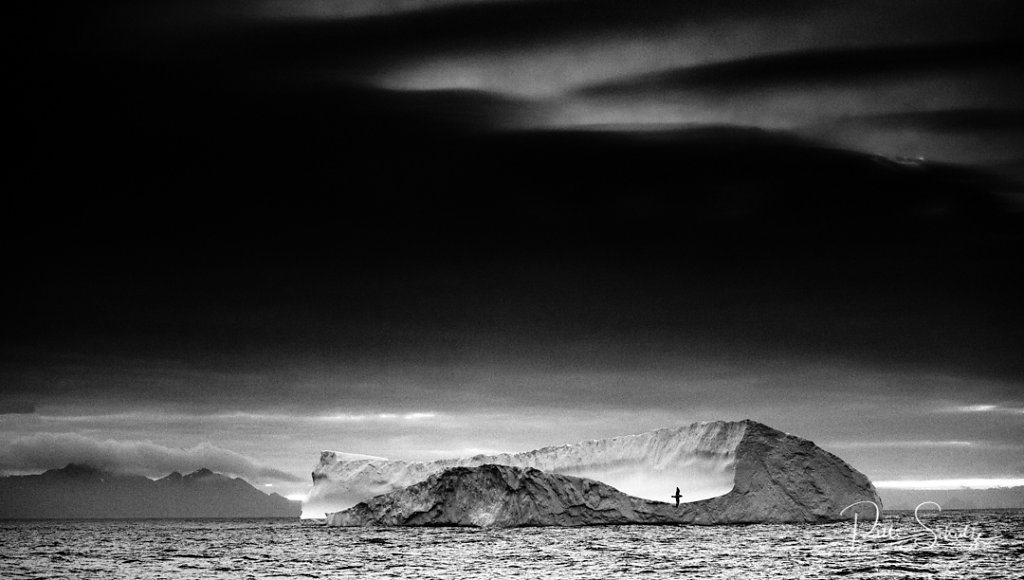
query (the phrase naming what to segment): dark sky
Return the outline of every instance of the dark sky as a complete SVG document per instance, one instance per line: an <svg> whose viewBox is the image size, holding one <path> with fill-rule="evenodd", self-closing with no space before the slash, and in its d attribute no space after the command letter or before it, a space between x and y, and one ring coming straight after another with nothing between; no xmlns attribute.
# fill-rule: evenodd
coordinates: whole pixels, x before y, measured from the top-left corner
<svg viewBox="0 0 1024 580"><path fill-rule="evenodd" d="M821 443L878 481L975 478L1024 480L1024 196L1024 54L1018 38L1023 10L1012 1L756 2L181 0L146 2L60 2L10 8L4 38L14 58L3 76L14 101L9 137L18 147L3 175L4 308L0 338L0 471L30 473L76 460L153 475L205 466L300 494L320 449L419 459L528 448L707 420L752 418Z"/></svg>

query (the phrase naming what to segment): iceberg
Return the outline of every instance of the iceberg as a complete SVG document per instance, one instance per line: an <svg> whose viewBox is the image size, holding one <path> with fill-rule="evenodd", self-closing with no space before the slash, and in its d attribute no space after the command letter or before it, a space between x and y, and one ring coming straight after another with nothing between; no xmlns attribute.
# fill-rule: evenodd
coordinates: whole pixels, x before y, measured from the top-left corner
<svg viewBox="0 0 1024 580"><path fill-rule="evenodd" d="M496 465L514 468L533 477L565 476L603 484L616 493L615 502L624 505L636 500L645 505L667 504L673 491L679 486L685 503L667 516L657 515L662 507L640 510L654 515L641 517L631 523L685 523L800 522L837 520L843 507L864 500L881 504L873 485L866 477L835 456L805 440L750 420L735 422L708 422L620 437L590 441L514 454L478 455L474 457L426 462L390 461L374 458L352 460L333 452L323 452L313 475L314 485L303 511L304 517L326 517L329 525L380 524L362 504L359 519L343 511L377 496L392 494L392 498L410 493L409 487L430 481L432 476L455 473L452 469ZM579 524L594 523L584 514ZM625 513L640 513L631 507Z"/></svg>

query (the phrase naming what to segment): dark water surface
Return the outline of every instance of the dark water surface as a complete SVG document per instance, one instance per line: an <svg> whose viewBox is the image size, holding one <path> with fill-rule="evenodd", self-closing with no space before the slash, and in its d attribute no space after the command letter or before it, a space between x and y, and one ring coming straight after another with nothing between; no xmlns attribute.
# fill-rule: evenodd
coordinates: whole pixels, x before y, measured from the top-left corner
<svg viewBox="0 0 1024 580"><path fill-rule="evenodd" d="M290 520L0 521L0 577L5 578L379 578L681 578L825 578L843 575L856 578L1018 578L1024 569L1024 511L962 511L923 514L921 520L937 533L927 532L908 512L885 513L878 537L852 537L853 524L704 527L692 526L624 526L496 530L447 528L355 529L332 528Z"/></svg>

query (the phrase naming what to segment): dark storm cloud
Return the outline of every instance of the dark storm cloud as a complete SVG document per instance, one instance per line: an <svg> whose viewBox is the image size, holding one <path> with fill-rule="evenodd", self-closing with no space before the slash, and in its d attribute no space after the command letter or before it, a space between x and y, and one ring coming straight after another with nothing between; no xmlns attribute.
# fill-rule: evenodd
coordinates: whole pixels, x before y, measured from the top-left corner
<svg viewBox="0 0 1024 580"><path fill-rule="evenodd" d="M1015 38L1011 23L1018 9L1008 3L991 4L988 11L978 11L968 3L954 1L941 4L910 2L877 5L873 3L753 3L745 6L738 3L695 3L653 4L642 9L630 4L591 7L590 3L566 3L563 9L581 13L567 18L501 18L500 26L491 31L487 20L440 35L446 41L403 54L400 50L378 76L386 86L413 89L457 87L474 88L526 95L553 95L582 85L680 67L720 62L773 53L815 49L996 41ZM552 5L538 3L537 11L549 10Z"/></svg>
<svg viewBox="0 0 1024 580"><path fill-rule="evenodd" d="M222 473L246 478L251 481L269 479L288 482L302 481L297 476L262 464L250 457L206 443L190 448L170 448L147 441L129 441L99 440L71 433L51 434L44 433L17 437L0 446L0 469L11 471L38 471L62 467L70 463L83 463L103 469L154 476L162 476L173 471L190 472L204 467Z"/></svg>
<svg viewBox="0 0 1024 580"><path fill-rule="evenodd" d="M896 475L902 459L894 452L877 462L863 441L991 441L970 467L994 476L1022 433L1013 413L935 415L936 407L1021 406L1022 250L1018 216L999 203L1007 184L971 169L874 157L838 149L916 157L919 151L977 152L980 164L1002 145L959 140L1014 124L1019 50L1006 44L1019 30L1019 3L931 2L453 2L437 9L422 3L196 2L46 4L38 38L25 31L8 39L26 51L14 68L28 131L7 207L13 226L0 232L8 252L0 356L0 403L36 413L0 416L5 441L25 436L11 462L27 469L35 453L57 462L83 455L118 466L165 470L199 467L271 477L253 457L305 474L319 447L387 455L553 444L697 420L753 417L801 435L829 434L878 474ZM698 130L633 133L626 125L643 121L716 125ZM655 83L599 96L576 88ZM605 124L590 131L539 130L574 124ZM202 444L207 440L245 453L243 460ZM681 107L679 91L699 98Z"/></svg>
<svg viewBox="0 0 1024 580"><path fill-rule="evenodd" d="M951 108L943 110L896 112L845 116L822 120L804 129L807 134L844 146L863 149L885 155L918 157L977 165L1007 175L1018 183L1022 182L1019 176L1008 170L1019 163L1024 153L1024 109L980 107L981 108ZM1018 194L1006 197L1008 203L1019 208L1024 201Z"/></svg>
<svg viewBox="0 0 1024 580"><path fill-rule="evenodd" d="M63 272L34 291L22 324L7 327L23 346L4 357L4 399L34 397L38 406L117 409L120 404L181 413L280 408L304 412L414 412L448 408L470 409L488 404L644 407L689 384L696 391L719 376L823 359L849 360L894 371L923 368L969 376L1007 379L984 388L987 397L1013 397L1021 374L1017 246L993 247L994 238L972 234L924 247L898 240L881 243L857 232L876 213L891 212L893 191L880 190L875 200L837 198L844 212L855 214L853 234L863 247L794 230L796 247L730 229L716 237L700 228L700 239L665 238L678 249L619 241L594 247L591 255L571 246L545 258L501 258L475 247L416 257L411 265L381 252L377 238L351 240L383 263L367 266L345 254L307 256L286 266L269 259L206 269L196 265L129 271L91 278L86 288L75 272ZM927 396L951 396L946 387L924 381L900 387ZM871 163L866 168L926 175L921 168ZM730 218L724 223L761 232L755 213L749 223ZM609 222L611 230L637 235L628 222ZM653 212L679 211L652 198ZM817 388L843 392L850 386L839 383ZM741 247L714 247L732 239ZM812 384L798 383L796 398ZM897 181L904 193L913 181ZM807 238L818 245L801 248ZM730 161L733 174L743 168Z"/></svg>
<svg viewBox="0 0 1024 580"><path fill-rule="evenodd" d="M1024 140L1011 121L1020 114L1019 104L1024 98L1024 62L1020 45L1000 43L898 46L834 50L813 50L756 57L645 75L587 88L539 123L574 125L623 122L658 125L731 123L793 132L833 145L881 155L925 158L957 163L991 165L1018 158L1024 151ZM956 131L948 130L956 122Z"/></svg>
<svg viewBox="0 0 1024 580"><path fill-rule="evenodd" d="M421 400L477 400L501 393L565 402L560 392L586 387L566 381L547 392L543 383L509 384L450 371L494 365L496 375L528 367L625 371L724 357L754 365L773 358L844 356L881 364L931 366L986 376L1019 377L1018 240L982 176L948 168L890 162L820 148L758 132L728 130L653 136L551 133L484 139L460 150L380 150L367 160L395 157L404 173L379 176L387 206L362 206L359 198L332 205L282 209L250 226L213 223L239 242L208 240L202 227L180 235L172 222L159 224L182 237L97 248L89 246L97 223L123 234L100 213L73 216L86 228L67 253L25 265L31 274L18 278L5 344L5 396L46 402L132 399L133 404L260 407L288 402L366 405ZM225 213L235 218L252 209L242 205ZM633 389L632 404L645 397L643 389Z"/></svg>
<svg viewBox="0 0 1024 580"><path fill-rule="evenodd" d="M390 134L413 125L472 127L546 126L578 123L699 122L748 124L783 129L765 122L774 107L802 107L800 103L736 103L747 110L760 111L760 119L704 109L684 114L645 113L648 102L628 102L590 114L550 113L550 109L575 103L525 103L506 96L550 97L595 83L616 83L638 75L666 75L679 66L712 65L681 74L714 81L716 92L738 84L784 84L799 74L877 75L880 69L897 75L913 66L953 70L1011 60L1019 51L984 45L1012 39L1015 3L995 2L980 11L967 2L830 3L826 8L815 2L647 2L642 7L622 2L476 2L426 9L413 1L381 8L379 18L338 18L338 12L368 8L362 3L323 3L197 2L178 0L149 6L118 2L71 10L68 25L82 27L76 35L55 33L41 64L84 76L45 75L36 80L48 90L30 99L45 104L44 132L64 131L87 135L105 130L103 124L80 126L87 110L100 119L120 118L155 135L198 132L276 134L289 131L296 119L317 125L316 134L329 132L328 126L359 135L375 125ZM102 76L109 89L70 92L65 84L92 86L90 75ZM912 93L957 91L954 85L912 87ZM367 82L409 94L367 91ZM863 95L836 95L834 100L858 101ZM759 54L796 53L759 60ZM998 91L998 87L975 87L973 92ZM146 23L167 33L149 33ZM292 11L311 17L288 18Z"/></svg>
<svg viewBox="0 0 1024 580"><path fill-rule="evenodd" d="M883 46L849 49L812 50L747 58L656 73L581 89L583 95L606 95L684 91L733 92L772 89L780 86L858 84L870 81L899 79L905 81L910 76L940 74L949 75L980 69L996 69L1011 74L1024 72L1024 45L996 43L939 45Z"/></svg>
<svg viewBox="0 0 1024 580"><path fill-rule="evenodd" d="M656 0L636 4L606 0L583 2L571 0L454 3L422 9L416 3L272 2L171 0L157 3L113 2L86 5L70 1L66 10L53 10L46 16L52 41L45 49L72 60L93 57L131 67L148 58L190 68L192 73L206 68L233 75L271 70L291 75L327 70L347 80L383 79L392 86L530 91L530 70L541 84L556 84L558 73L565 77L559 89L567 89L574 79L595 81L679 66L754 56L761 53L827 47L979 41L1014 38L1019 7L1013 2L989 2L983 11L963 0L888 2L842 2L778 1L679 2ZM360 12L365 8L379 9L378 18L338 18L347 11ZM500 82L503 70L506 80L522 81L522 88Z"/></svg>
<svg viewBox="0 0 1024 580"><path fill-rule="evenodd" d="M887 127L917 129L947 133L957 133L981 131L1024 133L1024 109L1005 109L972 108L968 109L954 109L938 111L920 111L871 115L837 120Z"/></svg>
<svg viewBox="0 0 1024 580"><path fill-rule="evenodd" d="M265 18L297 18L314 20L376 17L431 10L445 9L453 7L507 3L524 3L530 0L392 0L388 1L372 0L253 0L249 2L255 15Z"/></svg>
<svg viewBox="0 0 1024 580"><path fill-rule="evenodd" d="M15 400L11 401L6 401L0 400L0 415L29 415L35 413L36 409L36 405L33 403Z"/></svg>
<svg viewBox="0 0 1024 580"><path fill-rule="evenodd" d="M584 2L561 0L414 2L381 2L304 0L281 2L274 0L166 0L144 4L113 0L85 5L79 2L62 2L63 10L55 10L42 19L61 26L86 25L96 28L95 38L89 30L62 40L68 46L89 50L98 46L113 49L99 32L108 31L135 37L144 46L176 45L214 48L205 57L246 56L270 62L269 46L280 59L325 57L352 63L352 57L374 61L381 55L413 57L436 49L456 47L481 47L552 41L568 36L586 36L604 31L633 30L669 21L724 18L741 13L790 13L813 2L763 2L751 4L743 1L688 3L652 0L642 9L611 0ZM253 52L241 56L230 49L233 42L246 45ZM231 37L229 44L206 45L211 39ZM373 18L351 18L347 16L378 16Z"/></svg>
<svg viewBox="0 0 1024 580"><path fill-rule="evenodd" d="M1010 19L1021 12L1012 2L990 2L985 11L963 0L884 2L831 2L824 6L819 2L796 0L750 2L746 0L706 2L678 2L670 0L653 0L637 3L624 3L614 0L553 0L494 3L482 2L451 9L431 10L368 22L365 26L378 26L383 39L398 41L403 35L407 42L425 43L425 52L438 48L478 51L484 53L510 47L527 48L538 45L552 45L567 38L580 39L606 38L608 33L642 37L660 36L683 25L704 25L717 22L741 22L750 35L746 40L750 51L762 50L768 39L762 33L785 21L802 20L805 24L802 34L825 45L870 39L877 41L898 30L904 42L920 41L926 38L1013 38L1014 27ZM844 36L828 39L827 33L840 31ZM877 23L878 29L869 30L866 23ZM384 32L389 26L398 28L390 34ZM812 24L821 27L821 32L810 30ZM730 42L736 39L720 38L720 42ZM418 57L428 56L421 53L408 55ZM850 22L838 22L843 16Z"/></svg>

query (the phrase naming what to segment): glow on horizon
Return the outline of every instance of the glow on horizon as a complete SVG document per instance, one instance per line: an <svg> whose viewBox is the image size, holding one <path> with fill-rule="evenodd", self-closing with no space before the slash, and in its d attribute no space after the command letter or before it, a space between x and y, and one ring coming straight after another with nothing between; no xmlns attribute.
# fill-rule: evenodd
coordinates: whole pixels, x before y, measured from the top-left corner
<svg viewBox="0 0 1024 580"><path fill-rule="evenodd" d="M308 493L295 493L291 494L286 494L285 498L292 501L296 501L305 502L308 498Z"/></svg>
<svg viewBox="0 0 1024 580"><path fill-rule="evenodd" d="M928 490L990 489L1024 486L1024 478L956 478L952 479L906 480L893 480L873 482L876 488L883 489Z"/></svg>

